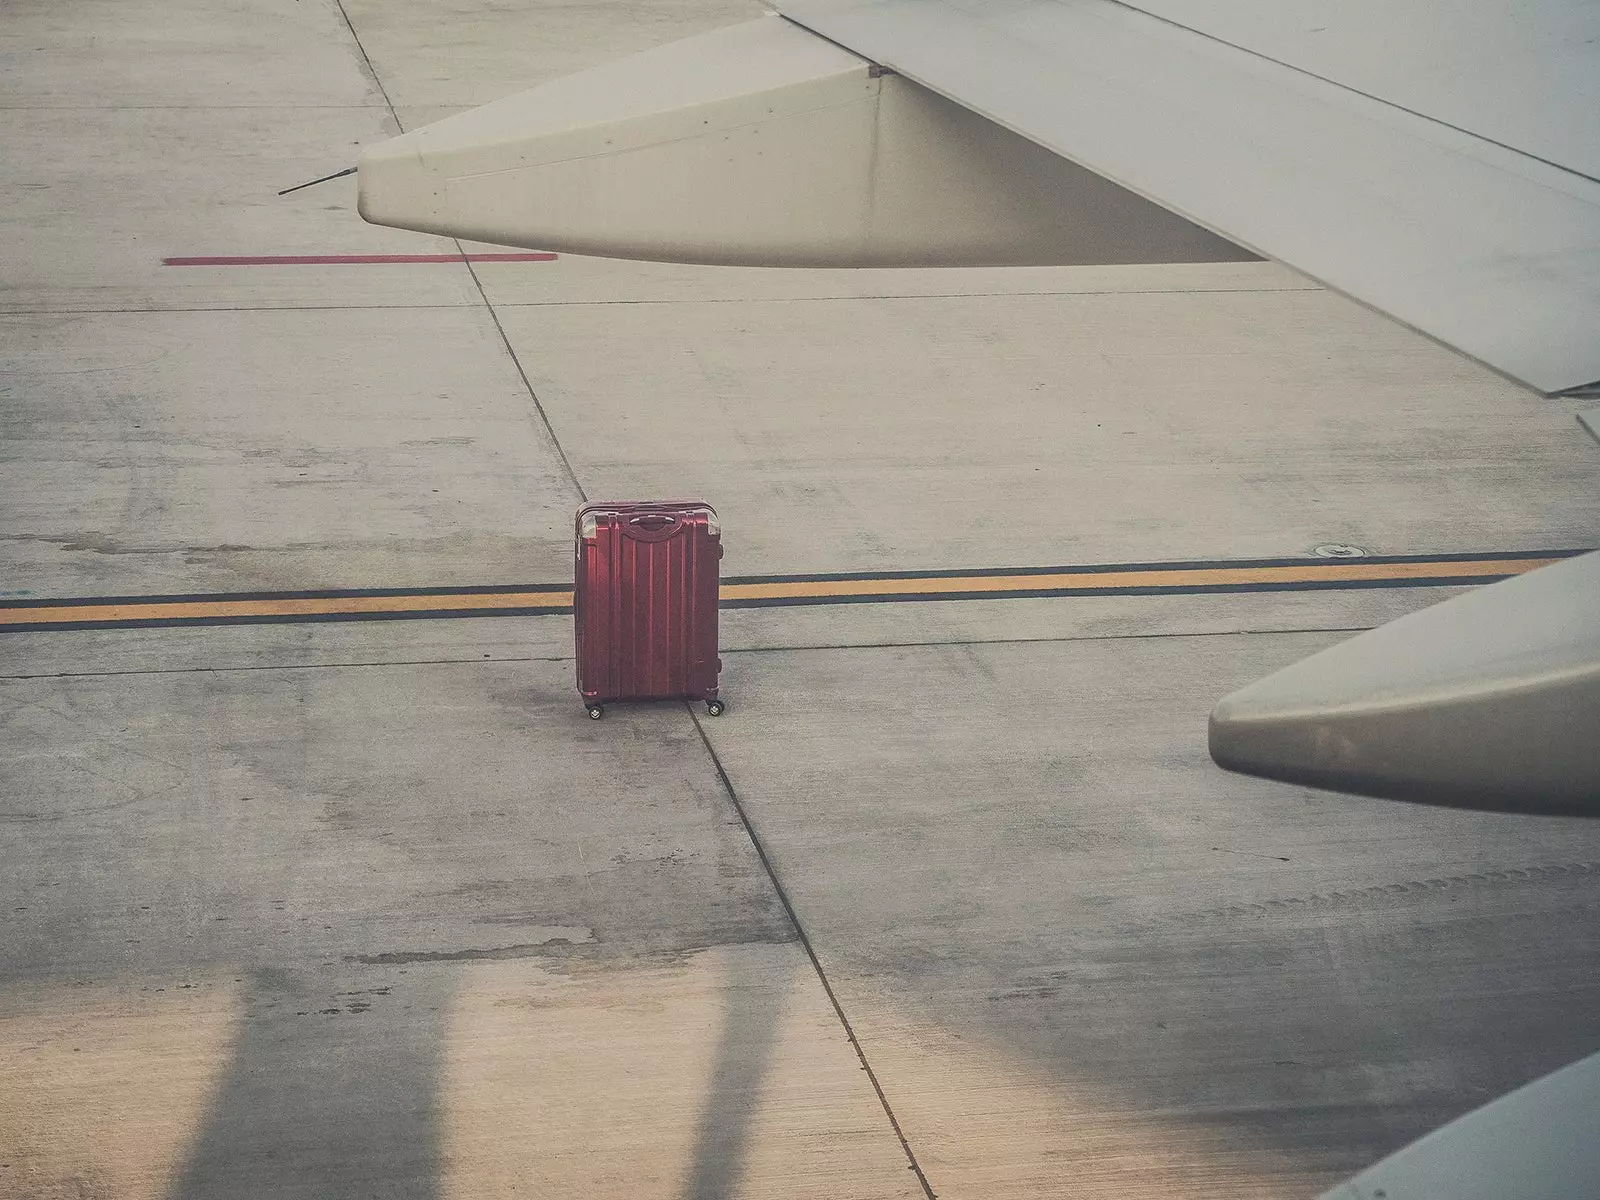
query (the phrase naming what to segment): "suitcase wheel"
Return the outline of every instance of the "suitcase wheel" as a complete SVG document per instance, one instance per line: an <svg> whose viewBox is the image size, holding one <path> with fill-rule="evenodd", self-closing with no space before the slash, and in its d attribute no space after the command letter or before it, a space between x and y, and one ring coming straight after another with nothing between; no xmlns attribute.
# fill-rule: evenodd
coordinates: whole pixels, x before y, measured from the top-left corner
<svg viewBox="0 0 1600 1200"><path fill-rule="evenodd" d="M603 707L598 704L591 704L587 706L588 717L592 720L599 720L603 717L604 713Z"/></svg>
<svg viewBox="0 0 1600 1200"><path fill-rule="evenodd" d="M719 716L723 714L726 708L725 702L720 699L715 699L707 701L707 711L710 716Z"/></svg>

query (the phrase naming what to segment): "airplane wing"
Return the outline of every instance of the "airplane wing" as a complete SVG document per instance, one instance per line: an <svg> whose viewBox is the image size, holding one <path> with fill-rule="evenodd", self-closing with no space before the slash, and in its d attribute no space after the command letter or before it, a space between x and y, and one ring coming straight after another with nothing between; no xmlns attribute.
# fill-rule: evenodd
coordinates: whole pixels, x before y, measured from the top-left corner
<svg viewBox="0 0 1600 1200"><path fill-rule="evenodd" d="M987 265L1273 257L1547 394L1600 382L1600 8L1582 0L1503 6L1451 0L779 0L783 14L646 52L425 128L368 151L360 163L362 210L368 220L516 245L627 257L766 265Z"/></svg>
<svg viewBox="0 0 1600 1200"><path fill-rule="evenodd" d="M1600 381L1600 6L1577 0L1504 7L1457 0L784 0L785 16L1224 236L1281 261L1546 393Z"/></svg>
<svg viewBox="0 0 1600 1200"><path fill-rule="evenodd" d="M367 221L496 243L610 257L759 266L940 266L1209 261L1254 258L1249 252L963 108L781 18L767 17L670 44L543 85L367 149L359 163L360 211Z"/></svg>
<svg viewBox="0 0 1600 1200"><path fill-rule="evenodd" d="M1456 597L1345 641L1226 697L1211 713L1209 741L1213 759L1230 769L1281 780L1397 799L1545 815L1600 816L1600 667L1600 553L1589 553Z"/></svg>
<svg viewBox="0 0 1600 1200"><path fill-rule="evenodd" d="M1599 1053L1566 1066L1453 1121L1326 1193L1320 1200L1570 1200L1595 1194L1595 1181L1600 1178L1600 1139L1595 1136L1595 1112L1600 1100L1600 1057Z"/></svg>
<svg viewBox="0 0 1600 1200"><path fill-rule="evenodd" d="M359 163L360 212L370 221L489 242L615 257L774 266L991 265L1277 259L1545 394L1600 387L1600 2L1564 0L1494 5L1468 0L778 0L782 13L666 46L533 89L367 149ZM1212 720L1213 757L1233 770L1435 803L1600 816L1600 764L1589 729L1600 711L1600 585L1596 559L1549 568L1357 639L1222 702ZM1395 647L1427 646L1428 655L1396 656Z"/></svg>

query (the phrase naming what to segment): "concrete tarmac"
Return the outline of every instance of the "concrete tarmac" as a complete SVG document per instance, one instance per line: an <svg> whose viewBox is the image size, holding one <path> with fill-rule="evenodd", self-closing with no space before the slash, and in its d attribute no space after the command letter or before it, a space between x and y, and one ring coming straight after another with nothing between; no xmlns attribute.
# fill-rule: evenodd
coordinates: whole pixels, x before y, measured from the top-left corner
<svg viewBox="0 0 1600 1200"><path fill-rule="evenodd" d="M1456 593L1431 586L1182 595L1087 595L734 609L723 614L725 717L680 705L615 706L595 725L577 703L568 616L0 632L0 1198L669 1196L1309 1197L1455 1115L1600 1047L1600 827L1363 801L1222 774L1205 756L1205 714L1221 695L1344 636ZM750 271L581 260L464 263L454 242L363 225L348 178L279 198L275 191L349 165L357 146L540 81L758 12L746 2L578 5L271 0L67 6L20 0L0 26L0 599L16 600L557 583L571 576L570 516L581 498L703 494L723 515L729 576L1307 558L1328 542L1386 555L1509 554L1600 545L1600 457L1572 413L1270 263L962 271ZM171 266L164 258L423 255L449 261Z"/></svg>

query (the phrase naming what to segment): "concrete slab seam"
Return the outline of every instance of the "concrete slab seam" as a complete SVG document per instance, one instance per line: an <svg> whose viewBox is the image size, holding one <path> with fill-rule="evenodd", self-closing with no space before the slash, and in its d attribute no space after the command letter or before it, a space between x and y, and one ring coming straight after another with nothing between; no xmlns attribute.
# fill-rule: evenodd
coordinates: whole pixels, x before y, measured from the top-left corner
<svg viewBox="0 0 1600 1200"><path fill-rule="evenodd" d="M593 300L501 301L501 307L523 308L569 306L721 305L768 305L815 302L952 300L1058 297L1251 294L1327 291L1322 287L1102 289L1092 290L1058 289L994 292L836 294L813 296L709 298L693 297Z"/></svg>
<svg viewBox="0 0 1600 1200"><path fill-rule="evenodd" d="M753 654L885 650L1160 640L1164 639L1287 636L1313 634L1356 634L1372 628L1365 626L1311 626L1275 629L1203 630L1117 634L1083 634L1052 637L990 638L958 638L916 641L798 644L765 646L721 647L719 653L726 656ZM212 673L220 674L282 670L331 670L454 665L490 665L539 662L554 663L575 661L570 654L406 660L408 659L315 663L272 663L229 666L204 666L0 674L0 681Z"/></svg>
<svg viewBox="0 0 1600 1200"><path fill-rule="evenodd" d="M895 1114L885 1091L854 1031L853 1027L827 976L813 945L776 873L770 858L725 768L692 704L685 703L684 707L691 719L722 786L740 820L832 1008L873 1089L886 1117L927 1200L938 1200Z"/></svg>
<svg viewBox="0 0 1600 1200"><path fill-rule="evenodd" d="M366 75L378 90L385 106L396 123L397 128L402 128L394 104L376 70L347 12L343 0L334 0L335 5L349 33L358 53Z"/></svg>
<svg viewBox="0 0 1600 1200"><path fill-rule="evenodd" d="M566 451L562 446L550 420L505 330L495 306L489 298L473 262L464 258L465 264L513 364L527 391L542 426L581 502L587 504L589 497L578 478Z"/></svg>
<svg viewBox="0 0 1600 1200"><path fill-rule="evenodd" d="M489 299L468 252L460 239L451 239L467 269L502 342L534 405L535 410L565 472L582 502L586 503L588 498L523 366L514 349L493 304ZM342 0L334 0L368 73L380 91L398 130L404 132L404 125L353 24Z"/></svg>

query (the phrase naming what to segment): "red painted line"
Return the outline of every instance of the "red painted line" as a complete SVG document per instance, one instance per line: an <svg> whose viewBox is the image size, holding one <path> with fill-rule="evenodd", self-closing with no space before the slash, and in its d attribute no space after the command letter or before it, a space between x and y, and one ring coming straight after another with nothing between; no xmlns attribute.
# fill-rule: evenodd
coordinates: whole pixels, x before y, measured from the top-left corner
<svg viewBox="0 0 1600 1200"><path fill-rule="evenodd" d="M412 264L475 262L543 262L557 259L557 254L542 252L523 252L517 253L427 254L399 255L315 255L166 257L162 261L165 266L234 266Z"/></svg>

